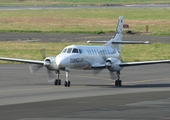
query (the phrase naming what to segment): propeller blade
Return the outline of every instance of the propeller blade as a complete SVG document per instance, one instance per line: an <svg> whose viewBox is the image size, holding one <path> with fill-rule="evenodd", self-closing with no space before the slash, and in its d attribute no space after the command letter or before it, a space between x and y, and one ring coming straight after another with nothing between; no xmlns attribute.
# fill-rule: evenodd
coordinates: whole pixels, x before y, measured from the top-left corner
<svg viewBox="0 0 170 120"><path fill-rule="evenodd" d="M43 65L29 65L30 72L33 73L34 73L43 67Z"/></svg>
<svg viewBox="0 0 170 120"><path fill-rule="evenodd" d="M111 72L110 70L109 74L110 72L110 77L112 80L116 80L117 78L116 73L115 72Z"/></svg>
<svg viewBox="0 0 170 120"><path fill-rule="evenodd" d="M100 74L103 69L93 69L92 72L93 70L93 74L98 75L96 74Z"/></svg>
<svg viewBox="0 0 170 120"><path fill-rule="evenodd" d="M56 77L52 72L53 71L51 71L47 69L48 78L48 82L53 82L54 81Z"/></svg>

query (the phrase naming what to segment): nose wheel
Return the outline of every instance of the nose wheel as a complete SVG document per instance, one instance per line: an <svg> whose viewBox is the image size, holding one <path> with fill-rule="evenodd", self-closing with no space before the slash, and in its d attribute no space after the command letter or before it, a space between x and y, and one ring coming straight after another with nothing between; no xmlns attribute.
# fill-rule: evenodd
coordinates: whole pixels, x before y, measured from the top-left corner
<svg viewBox="0 0 170 120"><path fill-rule="evenodd" d="M65 83L65 87L70 87L71 83L69 80L69 71L66 71L66 78Z"/></svg>
<svg viewBox="0 0 170 120"><path fill-rule="evenodd" d="M122 86L122 81L120 79L120 71L118 71L117 73L116 71L117 77L118 78L115 82L115 86Z"/></svg>
<svg viewBox="0 0 170 120"><path fill-rule="evenodd" d="M65 81L65 87L70 87L71 83L70 85L70 81Z"/></svg>

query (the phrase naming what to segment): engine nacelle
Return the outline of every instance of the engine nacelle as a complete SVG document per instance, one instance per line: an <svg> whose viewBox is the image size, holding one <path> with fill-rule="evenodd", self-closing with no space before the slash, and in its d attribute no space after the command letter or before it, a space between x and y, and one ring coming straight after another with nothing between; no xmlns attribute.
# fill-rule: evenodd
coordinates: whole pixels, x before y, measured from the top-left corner
<svg viewBox="0 0 170 120"><path fill-rule="evenodd" d="M106 66L108 70L113 72L118 71L120 71L122 69L119 65L119 63L121 63L119 59L112 58L108 58L106 61Z"/></svg>
<svg viewBox="0 0 170 120"><path fill-rule="evenodd" d="M44 64L44 65L47 69L52 70L58 70L59 69L57 65L55 59L57 58L53 57L47 57L46 59L45 57Z"/></svg>

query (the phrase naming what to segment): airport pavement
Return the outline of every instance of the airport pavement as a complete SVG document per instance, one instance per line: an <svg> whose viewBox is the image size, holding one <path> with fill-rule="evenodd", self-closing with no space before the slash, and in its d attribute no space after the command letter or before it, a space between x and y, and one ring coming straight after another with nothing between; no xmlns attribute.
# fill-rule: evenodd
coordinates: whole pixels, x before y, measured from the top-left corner
<svg viewBox="0 0 170 120"><path fill-rule="evenodd" d="M170 119L169 108L170 110L170 89L169 64L149 65L144 66L128 67L123 69L121 73L121 78L123 82L123 87L114 87L114 81L109 78L109 74L107 70L102 71L99 75L93 75L93 71L84 71L72 70L70 73L71 87L64 87L63 82L61 86L54 86L52 81L47 81L47 77L45 68L41 69L41 70L34 74L29 74L28 64L22 64L20 65L0 65L0 77L1 75L0 84L0 115L2 120L63 120L67 119L76 120L83 120L87 119L96 120L104 119L109 120L113 119L120 120L127 120L146 119L150 120L154 119ZM65 72L61 70L61 80L65 80Z"/></svg>
<svg viewBox="0 0 170 120"><path fill-rule="evenodd" d="M114 86L114 81L110 79L109 74L107 70L102 71L99 75L94 75L94 71L84 71L74 70L70 72L71 87L65 88L62 81L62 86L54 86L52 81L48 81L47 78L46 69L44 68L39 71L35 74L30 74L27 64L15 65L2 65L1 63L0 68L0 115L2 120L68 120L83 120L88 119L95 120L104 119L109 120L113 119L120 120L118 119L124 120L149 119L147 120L156 119L170 119L169 108L170 110L170 89L169 64L150 65L144 66L128 67L123 69L121 73L121 78L123 82L123 86L119 88ZM96 40L109 40L112 36L112 34L89 35L85 34L45 34L23 33L24 34L14 33L0 33L0 41L26 41L33 42L37 41L44 42L71 41L75 42L79 41ZM125 40L149 40L155 42L160 42L169 43L169 36L144 36L126 35L122 38ZM65 72L61 71L61 79L65 80Z"/></svg>

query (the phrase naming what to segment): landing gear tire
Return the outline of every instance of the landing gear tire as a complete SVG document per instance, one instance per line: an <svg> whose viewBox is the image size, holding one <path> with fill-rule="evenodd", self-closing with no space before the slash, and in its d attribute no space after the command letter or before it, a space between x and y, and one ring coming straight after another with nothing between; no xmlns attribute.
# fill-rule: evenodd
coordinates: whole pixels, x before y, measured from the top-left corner
<svg viewBox="0 0 170 120"><path fill-rule="evenodd" d="M61 85L61 80L59 78L58 83L58 85Z"/></svg>
<svg viewBox="0 0 170 120"><path fill-rule="evenodd" d="M54 82L54 85L61 85L61 80L60 79L56 79Z"/></svg>
<svg viewBox="0 0 170 120"><path fill-rule="evenodd" d="M56 80L55 78L54 85L61 85L61 80L59 78L60 71L58 70L55 71L55 73L57 74L57 78Z"/></svg>
<svg viewBox="0 0 170 120"><path fill-rule="evenodd" d="M70 87L70 83L71 84L69 80L68 82L68 87Z"/></svg>
<svg viewBox="0 0 170 120"><path fill-rule="evenodd" d="M119 71L117 72L116 73L118 78L115 82L115 86L122 86L122 81L120 79L120 71Z"/></svg>
<svg viewBox="0 0 170 120"><path fill-rule="evenodd" d="M70 87L71 83L69 80L69 71L66 71L66 78L65 83L65 87Z"/></svg>
<svg viewBox="0 0 170 120"><path fill-rule="evenodd" d="M120 80L116 80L115 82L115 86L122 86L122 81Z"/></svg>
<svg viewBox="0 0 170 120"><path fill-rule="evenodd" d="M70 87L71 84L70 81L65 81L65 87Z"/></svg>

